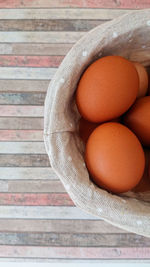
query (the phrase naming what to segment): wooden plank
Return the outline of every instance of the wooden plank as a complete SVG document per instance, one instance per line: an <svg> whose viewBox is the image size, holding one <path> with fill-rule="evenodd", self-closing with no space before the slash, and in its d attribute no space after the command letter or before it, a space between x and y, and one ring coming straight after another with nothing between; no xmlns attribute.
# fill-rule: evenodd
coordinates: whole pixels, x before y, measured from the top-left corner
<svg viewBox="0 0 150 267"><path fill-rule="evenodd" d="M100 248L91 247L85 248L87 247L51 247L29 246L2 246L4 245L0 246L0 257L4 257L25 258L37 258L35 259L41 258L41 259L45 258L50 259L50 258L61 259L87 259L141 259L150 259L150 248L145 247L141 248L136 247L132 248L117 248L119 247L113 248L106 248L108 247L103 248L99 247Z"/></svg>
<svg viewBox="0 0 150 267"><path fill-rule="evenodd" d="M45 31L37 32L32 32L28 31L24 32L18 32L16 31L12 32L6 31L8 32L1 32L0 37L0 43L4 43L5 42L10 43L14 42L15 43L24 43L22 42L29 43L50 43L52 44L57 43L74 43L80 39L86 33L84 32L43 32Z"/></svg>
<svg viewBox="0 0 150 267"><path fill-rule="evenodd" d="M0 193L0 205L4 205L28 206L74 206L73 202L72 201L67 193L42 193L37 194L33 193Z"/></svg>
<svg viewBox="0 0 150 267"><path fill-rule="evenodd" d="M52 55L67 55L65 54L69 51L73 44L63 43L52 44L50 43L46 44L42 43L33 43L35 44L29 43L0 43L0 48L1 54L7 55L5 54L22 55L47 55L45 56ZM39 42L41 41L40 39Z"/></svg>
<svg viewBox="0 0 150 267"><path fill-rule="evenodd" d="M85 20L79 19L75 20L69 19L65 20L59 19L47 19L49 20L43 19L42 20L36 19L32 20L32 19L29 20L25 19L19 20L19 24L17 19L12 19L14 20L8 19L10 20L0 20L0 31L88 31L97 26L107 21L105 20Z"/></svg>
<svg viewBox="0 0 150 267"><path fill-rule="evenodd" d="M66 191L60 180L41 180L40 172L38 176L37 175L37 180L6 180L2 181L3 185L3 188L0 187L0 192L21 193L19 192L26 193L54 193L59 192L57 193L62 193L66 192Z"/></svg>
<svg viewBox="0 0 150 267"><path fill-rule="evenodd" d="M0 9L0 18L5 20L5 19L9 20L10 19L67 19L65 20L72 19L85 19L104 20L113 19L128 12L131 12L131 10L121 9L107 9L103 8L103 9L77 8L78 9L72 8L64 8L58 9L60 8L45 9L39 8L41 9Z"/></svg>
<svg viewBox="0 0 150 267"><path fill-rule="evenodd" d="M150 4L149 0L142 1L140 0L136 0L132 1L128 0L115 0L117 1L111 0L85 0L87 1L81 0L54 0L56 1L50 0L37 0L39 1L33 0L6 0L0 2L0 8L44 8L65 7L69 8L71 7L98 8L107 8L105 7L112 8L135 8L133 9L140 8L149 8Z"/></svg>
<svg viewBox="0 0 150 267"><path fill-rule="evenodd" d="M46 92L48 88L50 81L48 80L18 80L14 79L16 80L0 80L0 92L23 92L21 93L26 92Z"/></svg>
<svg viewBox="0 0 150 267"><path fill-rule="evenodd" d="M0 79L19 79L36 80L48 80L52 79L52 78L55 73L57 69L55 68L35 68L27 67L29 68L21 67L23 68L15 67L0 67Z"/></svg>
<svg viewBox="0 0 150 267"><path fill-rule="evenodd" d="M95 218L95 221L97 217L91 215L86 213L80 209L76 207L68 207L60 206L62 207L52 206L40 206L36 207L32 206L24 206L22 209L22 206L0 206L0 218L9 219L57 219L80 219L87 220L85 219L94 220Z"/></svg>
<svg viewBox="0 0 150 267"><path fill-rule="evenodd" d="M150 239L139 235L131 234L101 234L97 233L93 234L89 233L51 233L53 232L47 233L13 233L9 233L5 232L7 233L0 233L0 245L14 245L35 246L39 246L46 247L44 246L63 247L87 247L85 248L92 247L108 247L120 247L118 248L125 247L149 247L150 243Z"/></svg>
<svg viewBox="0 0 150 267"><path fill-rule="evenodd" d="M0 105L0 111L1 117L19 117L43 117L44 115L44 107L42 106L23 106L15 105L17 106L9 105L5 104L5 102L2 103L5 105ZM0 95L0 100L1 98L1 93ZM13 99L14 101L14 98Z"/></svg>
<svg viewBox="0 0 150 267"><path fill-rule="evenodd" d="M59 179L55 172L54 172L52 168L46 168L48 167L43 168L37 167L31 167L26 168L22 167L15 168L7 167L0 167L0 179L3 180L35 180L39 179L39 173L40 175L40 179L43 180L57 180Z"/></svg>
<svg viewBox="0 0 150 267"><path fill-rule="evenodd" d="M107 222L100 220L62 220L35 220L9 219L10 220L1 219L0 222L0 231L7 232L7 231L16 232L43 232L43 228L45 233L46 232L65 233L98 233L102 234L109 233L127 233L126 231L107 223Z"/></svg>
<svg viewBox="0 0 150 267"><path fill-rule="evenodd" d="M44 93L31 93L27 92L23 93L8 93L4 92L6 93L0 93L0 104L4 105L44 105L45 98L46 94ZM42 111L42 107L35 107L35 109L41 109ZM32 110L32 107L30 108L31 107L27 106L26 108L28 111L28 107L29 107L29 111L30 109ZM19 113L19 106L18 108L18 115ZM15 107L11 108L14 109ZM6 108L4 107L3 107L4 109ZM42 115L38 116L41 117L41 116ZM34 107L33 108L34 110Z"/></svg>
<svg viewBox="0 0 150 267"><path fill-rule="evenodd" d="M3 67L39 67L58 67L62 61L64 57L62 56L16 56L4 55L0 55L0 66Z"/></svg>
<svg viewBox="0 0 150 267"><path fill-rule="evenodd" d="M39 155L41 154L15 154L0 154L0 167L49 167L50 165L49 160L47 154Z"/></svg>
<svg viewBox="0 0 150 267"><path fill-rule="evenodd" d="M43 141L43 130L0 130L0 141Z"/></svg>
<svg viewBox="0 0 150 267"><path fill-rule="evenodd" d="M0 129L6 129L27 130L43 130L43 118L26 118L24 117L23 119L18 117L19 118L14 117L14 118L9 117L11 118L0 117Z"/></svg>
<svg viewBox="0 0 150 267"><path fill-rule="evenodd" d="M0 141L43 141L43 131L39 130L0 130Z"/></svg>
<svg viewBox="0 0 150 267"><path fill-rule="evenodd" d="M46 153L45 149L44 142L0 142L0 153L3 154L44 154Z"/></svg>

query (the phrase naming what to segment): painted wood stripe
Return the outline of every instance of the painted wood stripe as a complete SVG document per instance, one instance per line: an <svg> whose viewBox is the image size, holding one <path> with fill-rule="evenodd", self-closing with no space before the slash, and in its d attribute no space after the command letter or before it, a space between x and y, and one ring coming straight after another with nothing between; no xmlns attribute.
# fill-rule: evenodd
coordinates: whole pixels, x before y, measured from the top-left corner
<svg viewBox="0 0 150 267"><path fill-rule="evenodd" d="M6 0L1 2L0 3L0 8L40 8L67 7L73 7L92 8L107 8L105 7L112 8L135 8L133 9L140 8L149 8L150 6L149 0L145 0L144 2L139 0L129 1L131 0L121 0L117 1L109 0L85 0L87 1L81 0L54 0L56 1L50 0L37 0L39 1L31 0Z"/></svg>
<svg viewBox="0 0 150 267"><path fill-rule="evenodd" d="M85 219L93 220L98 218L96 217L91 215L87 213L76 207L69 207L45 206L40 206L36 207L32 206L24 206L22 209L22 206L0 206L0 218L9 219L35 219L80 219L87 220Z"/></svg>
<svg viewBox="0 0 150 267"><path fill-rule="evenodd" d="M17 106L10 105L12 106L6 105L0 105L0 111L1 117L43 117L44 115L44 107L42 106L23 106L15 105ZM1 95L0 93L0 97L1 99Z"/></svg>
<svg viewBox="0 0 150 267"><path fill-rule="evenodd" d="M96 20L96 19L100 20L104 20L113 19L128 12L131 12L131 10L119 9L107 9L103 8L103 9L77 8L78 9L71 8L63 9L65 8L58 9L60 8L45 9L39 8L41 9L0 9L0 18L5 20L6 19L57 19L92 19Z"/></svg>
<svg viewBox="0 0 150 267"><path fill-rule="evenodd" d="M39 179L44 180L57 180L59 179L55 172L54 172L52 168L46 168L48 167L43 168L37 167L30 168L29 166L28 168L22 167L15 168L7 167L0 167L0 179L3 180L35 180Z"/></svg>
<svg viewBox="0 0 150 267"><path fill-rule="evenodd" d="M44 105L45 98L46 94L44 93L30 93L26 92L22 93L8 93L4 92L6 93L0 93L0 104L5 105L39 105ZM38 110L38 107L33 107L33 109ZM39 111L41 110L42 112L42 107L39 107ZM29 106L29 113L32 109L32 106L31 109ZM19 106L18 108L18 115L19 113ZM28 106L26 108L28 111ZM11 108L14 109L15 109L15 107ZM4 107L3 107L4 109L6 108ZM41 115L39 116L40 118L41 116ZM39 113L38 111L37 113ZM40 112L43 115L42 116L44 115Z"/></svg>
<svg viewBox="0 0 150 267"><path fill-rule="evenodd" d="M23 92L21 93L36 92L46 92L48 88L50 81L48 80L18 80L14 79L16 80L0 80L0 92L14 93L18 92L16 93Z"/></svg>
<svg viewBox="0 0 150 267"><path fill-rule="evenodd" d="M0 43L0 48L1 54L7 55L5 54L22 55L47 55L45 56L52 55L57 55L55 56L62 55L67 55L65 54L69 51L73 44L63 43L57 43L53 44L49 43L46 44L42 43L33 43L35 44L29 43L13 43L9 42L11 43ZM39 42L41 41L39 38Z"/></svg>
<svg viewBox="0 0 150 267"><path fill-rule="evenodd" d="M115 247L117 248L87 247L89 248L83 247L48 247L26 246L2 246L4 245L0 246L0 257L5 257L24 258L22 257L29 258L39 258L44 259L42 258L68 259L103 259L150 259L150 248L145 247L141 248L136 247L132 248L124 247L126 248L121 248Z"/></svg>
<svg viewBox="0 0 150 267"><path fill-rule="evenodd" d="M56 71L56 68L30 68L21 67L23 68L15 67L0 67L0 79L17 79L38 80L48 80L52 79L52 78Z"/></svg>
<svg viewBox="0 0 150 267"><path fill-rule="evenodd" d="M19 193L59 193L66 193L66 191L60 180L41 180L40 172L38 176L37 175L37 180L0 180L1 187L0 188L0 192Z"/></svg>
<svg viewBox="0 0 150 267"><path fill-rule="evenodd" d="M0 43L4 43L5 42L10 43L14 42L15 43L24 43L22 42L29 43L52 43L74 43L80 39L86 33L84 32L42 32L29 32L31 31L25 32L18 32L16 31L12 32L6 31L8 32L1 32L0 37Z"/></svg>
<svg viewBox="0 0 150 267"><path fill-rule="evenodd" d="M40 194L28 193L7 193L9 194L4 193L0 193L0 205L7 205L26 206L75 206L67 193L50 193L52 194L47 193L43 194L39 193Z"/></svg>
<svg viewBox="0 0 150 267"><path fill-rule="evenodd" d="M43 141L43 131L41 130L0 130L0 141Z"/></svg>
<svg viewBox="0 0 150 267"><path fill-rule="evenodd" d="M7 232L7 231L16 232L43 232L43 229L45 233L46 232L65 233L98 233L102 234L109 233L127 233L126 231L112 225L102 220L79 220L54 220L56 219L50 220L28 220L16 219L18 220L12 219L7 220L3 219L0 219L0 231Z"/></svg>
<svg viewBox="0 0 150 267"><path fill-rule="evenodd" d="M50 165L50 163L47 154L39 155L41 154L0 154L0 167L49 167Z"/></svg>
<svg viewBox="0 0 150 267"><path fill-rule="evenodd" d="M77 266L78 263L78 266L87 267L90 263L90 265L93 264L93 259L66 259L59 258L59 266L58 263L58 259L56 258L27 258L22 257L16 258L11 257L7 258L6 257L2 257L1 259L0 257L0 262L2 262L3 263L3 267L8 267L6 266L8 265L4 265L4 262L7 264L7 262L10 263L15 262L14 265L10 266L11 267L20 267L20 262L25 262L26 266L23 267L29 266L29 261L32 265L34 263L38 264L36 263L42 264L42 263L46 264L53 263L53 267L66 267L66 263L68 264L72 264L73 267ZM121 264L125 263L123 264L128 263L128 267L132 267L134 265L130 265L137 263L137 264L144 263L142 264L150 263L150 260L148 259L111 259L111 265L112 267L116 267L116 263ZM109 257L106 262L106 259L94 259L95 266L101 264L103 264L100 266L107 267L108 267L108 261L110 262ZM42 267L40 266L35 266L38 267Z"/></svg>
<svg viewBox="0 0 150 267"><path fill-rule="evenodd" d="M44 233L17 233L13 233L9 232L9 233L5 232L7 233L0 233L0 245L14 245L35 246L39 246L46 247L44 246L63 247L96 247L108 247L106 248L111 247L112 248L117 247L121 248L122 247L149 247L150 245L150 239L145 237L133 234L101 234L97 233L93 234L89 233L54 233L52 232L48 233L42 232Z"/></svg>
<svg viewBox="0 0 150 267"><path fill-rule="evenodd" d="M74 20L65 20L59 19L61 20L52 19L54 20L48 19L49 20L44 19L40 20L36 19L32 20L33 19L29 20L23 19L24 20L19 20L19 24L17 19L10 20L12 19L8 20L0 20L0 31L88 31L97 26L107 21L105 20L84 20L80 19Z"/></svg>
<svg viewBox="0 0 150 267"><path fill-rule="evenodd" d="M15 118L9 117L11 118L0 117L0 129L6 129L23 130L43 130L43 118L26 118L24 117L23 119L18 117L19 118L13 117Z"/></svg>
<svg viewBox="0 0 150 267"><path fill-rule="evenodd" d="M44 154L46 153L45 149L44 142L0 142L0 153L3 154Z"/></svg>
<svg viewBox="0 0 150 267"><path fill-rule="evenodd" d="M16 56L0 55L0 66L3 67L13 67L11 66L18 67L58 67L62 61L64 57L62 56Z"/></svg>
<svg viewBox="0 0 150 267"><path fill-rule="evenodd" d="M0 192L11 193L62 193L66 192L61 182L60 181L46 180L40 180L40 177L38 176L39 179L35 180L0 180Z"/></svg>

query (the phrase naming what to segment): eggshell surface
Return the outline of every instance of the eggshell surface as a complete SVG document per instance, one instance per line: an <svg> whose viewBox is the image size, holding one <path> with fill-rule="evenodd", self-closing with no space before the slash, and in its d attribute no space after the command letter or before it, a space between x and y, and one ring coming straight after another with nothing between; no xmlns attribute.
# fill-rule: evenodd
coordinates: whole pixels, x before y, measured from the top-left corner
<svg viewBox="0 0 150 267"><path fill-rule="evenodd" d="M127 111L136 99L139 88L139 79L138 74L134 66L131 62L124 58L120 56L107 56L97 60L88 67L82 75L77 88L76 95L76 101L78 109L81 115L87 120L94 122L103 122L111 120L120 116L126 111Z"/></svg>
<svg viewBox="0 0 150 267"><path fill-rule="evenodd" d="M99 186L111 192L118 193L126 192L136 186L139 182L144 172L145 162L145 157L143 149L138 139L128 128L123 125L119 123L112 122L108 122L103 124L99 126L94 130L90 136L86 145L85 158L86 164L94 182Z"/></svg>
<svg viewBox="0 0 150 267"><path fill-rule="evenodd" d="M146 164L145 162L145 167L144 174L142 178L136 187L135 188L134 187L132 191L137 193L142 192L150 191L150 181L149 172L150 156L150 152L147 148L145 151L144 149Z"/></svg>
<svg viewBox="0 0 150 267"><path fill-rule="evenodd" d="M137 98L145 96L147 92L148 88L148 74L146 70L143 65L137 62L133 62L134 65L138 73L139 77L139 89L138 93Z"/></svg>
<svg viewBox="0 0 150 267"><path fill-rule="evenodd" d="M138 99L131 108L125 115L124 117L124 121L125 125L131 129L137 136L144 146L150 147L150 96L145 96L145 97Z"/></svg>

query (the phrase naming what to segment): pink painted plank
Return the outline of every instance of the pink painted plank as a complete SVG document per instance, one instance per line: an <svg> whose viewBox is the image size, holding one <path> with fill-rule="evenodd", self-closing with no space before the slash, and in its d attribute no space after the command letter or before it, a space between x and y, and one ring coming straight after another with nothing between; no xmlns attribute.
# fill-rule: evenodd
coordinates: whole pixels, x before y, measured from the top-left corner
<svg viewBox="0 0 150 267"><path fill-rule="evenodd" d="M126 247L122 248L114 247L116 248L98 247L47 247L41 246L43 247L37 246L9 246L1 245L0 248L0 257L14 257L19 258L23 257L30 258L51 258L72 259L70 258L77 259L150 259L150 248L148 247L142 247L136 248L138 247L128 248Z"/></svg>
<svg viewBox="0 0 150 267"><path fill-rule="evenodd" d="M29 8L40 8L45 7L49 8L54 7L77 7L96 8L142 8L146 8L150 7L150 1L148 0L143 1L139 0L106 0L57 0L9 0L1 0L0 3L0 8L24 8L22 7Z"/></svg>
<svg viewBox="0 0 150 267"><path fill-rule="evenodd" d="M38 194L30 193L32 194L26 193L7 193L9 194L4 193L0 193L0 205L10 205L29 206L74 206L73 202L72 201L67 193L63 193L41 194L40 193Z"/></svg>
<svg viewBox="0 0 150 267"><path fill-rule="evenodd" d="M17 67L21 66L19 67L58 67L62 61L64 57L65 56L25 56L16 56L0 55L0 66L3 67L13 66Z"/></svg>
<svg viewBox="0 0 150 267"><path fill-rule="evenodd" d="M18 105L0 105L0 116L3 117L43 117L44 115L44 107L42 106L32 106L26 105L28 106Z"/></svg>
<svg viewBox="0 0 150 267"><path fill-rule="evenodd" d="M41 130L0 130L0 141L43 141L43 131Z"/></svg>

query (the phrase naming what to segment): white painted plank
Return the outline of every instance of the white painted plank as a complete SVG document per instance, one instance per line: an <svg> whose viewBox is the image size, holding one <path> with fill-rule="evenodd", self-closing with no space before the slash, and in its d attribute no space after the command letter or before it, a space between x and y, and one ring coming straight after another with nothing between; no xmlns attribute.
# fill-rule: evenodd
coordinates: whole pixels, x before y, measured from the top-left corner
<svg viewBox="0 0 150 267"><path fill-rule="evenodd" d="M36 80L48 80L52 79L52 78L55 73L57 69L55 68L27 68L21 67L23 68L15 67L0 67L0 79L19 79Z"/></svg>
<svg viewBox="0 0 150 267"><path fill-rule="evenodd" d="M44 108L43 106L23 105L6 105L6 100L4 100L3 105L0 105L0 113L1 117L43 117L44 115Z"/></svg>
<svg viewBox="0 0 150 267"><path fill-rule="evenodd" d="M0 206L0 218L27 219L74 219L97 219L97 217L91 215L86 213L80 209L76 207L67 207L47 206L37 206L39 207L31 206L23 206L25 207L19 206Z"/></svg>
<svg viewBox="0 0 150 267"><path fill-rule="evenodd" d="M116 17L132 11L133 10L121 9L102 9L82 8L66 8L68 9L63 8L59 9L60 8L45 9L39 8L41 9L0 9L0 19L95 19L106 20L116 18Z"/></svg>
<svg viewBox="0 0 150 267"><path fill-rule="evenodd" d="M46 154L44 143L45 142L0 142L0 153L3 154Z"/></svg>
<svg viewBox="0 0 150 267"><path fill-rule="evenodd" d="M0 179L3 180L24 180L29 179L33 180L39 179L39 175L41 180L58 180L58 178L56 174L55 173L52 168L43 168L37 167L29 168L31 167L26 168L20 167L15 168L9 167L0 167Z"/></svg>
<svg viewBox="0 0 150 267"><path fill-rule="evenodd" d="M0 43L4 43L5 42L10 43L14 42L15 43L24 43L22 42L29 43L74 43L78 40L83 36L85 32L21 32L17 31L19 32L0 32Z"/></svg>

